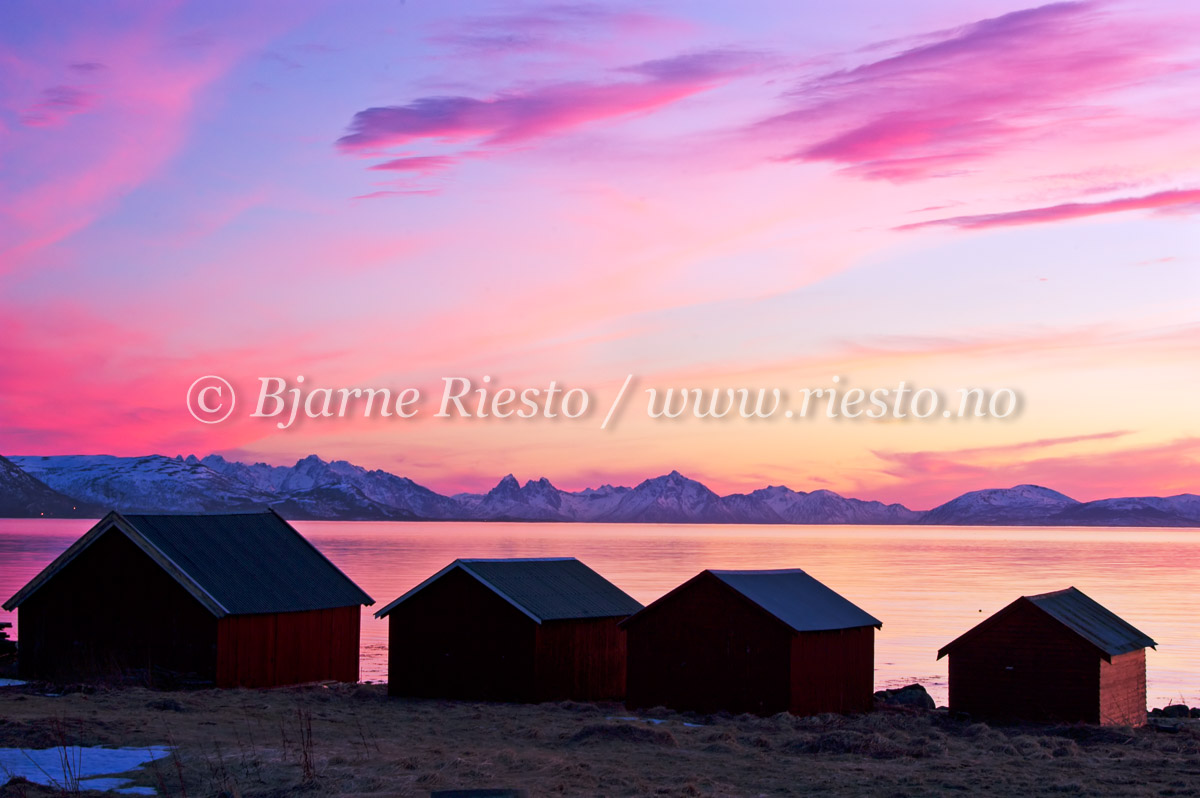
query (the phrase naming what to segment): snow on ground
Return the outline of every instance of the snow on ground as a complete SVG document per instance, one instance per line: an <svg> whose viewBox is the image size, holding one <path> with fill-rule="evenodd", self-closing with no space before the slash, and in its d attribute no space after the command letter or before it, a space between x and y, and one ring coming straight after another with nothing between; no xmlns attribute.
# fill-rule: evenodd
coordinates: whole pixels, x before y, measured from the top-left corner
<svg viewBox="0 0 1200 798"><path fill-rule="evenodd" d="M113 777L113 774L125 773L168 755L172 749L164 746L154 746L143 748L113 748L68 746L60 748L36 749L0 748L0 775L6 780L18 776L39 784L71 791L75 789L110 790L121 794L142 795L155 795L155 789L148 787L128 787L130 779Z"/></svg>
<svg viewBox="0 0 1200 798"><path fill-rule="evenodd" d="M18 686L26 684L26 682L19 680L14 679L0 678L0 687L7 687Z"/></svg>

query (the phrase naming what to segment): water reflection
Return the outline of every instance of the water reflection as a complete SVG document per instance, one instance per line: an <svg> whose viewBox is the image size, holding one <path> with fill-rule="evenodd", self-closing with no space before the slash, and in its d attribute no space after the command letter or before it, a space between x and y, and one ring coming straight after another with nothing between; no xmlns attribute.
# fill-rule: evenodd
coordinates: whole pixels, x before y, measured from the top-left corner
<svg viewBox="0 0 1200 798"><path fill-rule="evenodd" d="M362 679L383 679L386 673L386 623L374 619L370 613L458 557L576 556L646 604L704 568L803 568L883 621L876 648L877 688L921 680L940 703L944 703L946 663L934 660L937 649L1019 595L1054 590L1074 585L1155 638L1160 649L1147 655L1150 705L1181 701L1200 705L1200 616L1195 612L1200 561L1200 530L896 527L739 527L717 526L297 522L296 526L377 600L376 608L364 610ZM85 521L0 520L0 594L7 598L91 525Z"/></svg>

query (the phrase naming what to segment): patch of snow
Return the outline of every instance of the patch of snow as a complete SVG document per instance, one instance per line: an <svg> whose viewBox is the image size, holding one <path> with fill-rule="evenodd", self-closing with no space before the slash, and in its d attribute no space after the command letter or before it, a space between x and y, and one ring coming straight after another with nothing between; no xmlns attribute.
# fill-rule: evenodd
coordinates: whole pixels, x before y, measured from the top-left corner
<svg viewBox="0 0 1200 798"><path fill-rule="evenodd" d="M0 678L0 687L8 687L25 685L27 683L25 681L13 679L4 678Z"/></svg>
<svg viewBox="0 0 1200 798"><path fill-rule="evenodd" d="M112 790L125 794L154 795L155 791L148 787L129 786L130 778L114 778L113 774L125 773L167 756L172 749L164 746L153 746L142 748L113 748L69 746L64 748L33 749L11 748L0 748L0 772L7 780L18 776L42 785L65 790L81 789Z"/></svg>
<svg viewBox="0 0 1200 798"><path fill-rule="evenodd" d="M606 716L606 720L616 721L637 722L644 722L650 724L657 725L669 722L665 719L641 718L633 716ZM683 721L682 726L697 728L704 727L704 724L692 723Z"/></svg>

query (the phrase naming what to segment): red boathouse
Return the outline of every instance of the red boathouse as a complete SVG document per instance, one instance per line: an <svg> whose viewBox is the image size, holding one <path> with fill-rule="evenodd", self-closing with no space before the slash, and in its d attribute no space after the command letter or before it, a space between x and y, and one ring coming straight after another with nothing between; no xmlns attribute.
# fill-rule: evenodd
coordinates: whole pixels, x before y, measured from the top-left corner
<svg viewBox="0 0 1200 798"><path fill-rule="evenodd" d="M1072 586L1057 592L1021 597L941 649L938 658L949 655L949 709L988 719L1141 726L1146 723L1146 647L1155 647L1155 641Z"/></svg>
<svg viewBox="0 0 1200 798"><path fill-rule="evenodd" d="M360 607L373 601L279 515L272 512L207 515L125 515L112 511L3 605L8 611L19 609L18 663L21 677L59 681L110 678L153 682L179 679L231 686L265 687L323 680L357 681L359 658Z"/></svg>
<svg viewBox="0 0 1200 798"><path fill-rule="evenodd" d="M375 614L389 619L388 687L390 695L531 702L569 699L583 701L622 698L625 690L625 635L617 624L643 606L577 559L570 558L541 559L458 559Z"/></svg>
<svg viewBox="0 0 1200 798"><path fill-rule="evenodd" d="M632 707L665 706L679 710L745 712L772 714L784 711L805 715L826 712L867 712L873 707L873 635L882 623L800 569L758 571L705 570L624 622L628 648L628 704Z"/></svg>

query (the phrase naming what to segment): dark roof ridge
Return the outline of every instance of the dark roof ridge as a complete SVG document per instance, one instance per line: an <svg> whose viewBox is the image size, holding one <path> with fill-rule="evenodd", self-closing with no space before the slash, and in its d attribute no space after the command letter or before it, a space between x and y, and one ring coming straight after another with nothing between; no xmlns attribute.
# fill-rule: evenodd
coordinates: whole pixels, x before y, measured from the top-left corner
<svg viewBox="0 0 1200 798"><path fill-rule="evenodd" d="M397 607L455 569L463 571L538 624L551 620L616 617L626 617L641 609L642 605L580 560L573 557L547 558L458 558L397 598L374 614L379 618L386 617ZM535 564L558 565L554 570L520 568ZM539 589L521 590L529 585L537 585Z"/></svg>
<svg viewBox="0 0 1200 798"><path fill-rule="evenodd" d="M15 609L106 534L123 535L215 616L307 611L375 603L310 541L272 509L258 512L195 514L123 514L112 510L4 604L5 609ZM230 528L230 518L238 522Z"/></svg>

